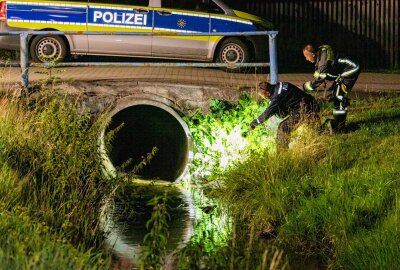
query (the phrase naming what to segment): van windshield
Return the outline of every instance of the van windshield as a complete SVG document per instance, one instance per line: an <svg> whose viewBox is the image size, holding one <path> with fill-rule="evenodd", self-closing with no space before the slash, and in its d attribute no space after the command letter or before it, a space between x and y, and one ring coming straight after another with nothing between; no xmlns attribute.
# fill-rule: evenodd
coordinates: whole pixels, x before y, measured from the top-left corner
<svg viewBox="0 0 400 270"><path fill-rule="evenodd" d="M221 14L225 14L224 10L212 0L210 0L209 11L211 13ZM226 5L226 4L222 2L224 1L217 1L219 2Z"/></svg>
<svg viewBox="0 0 400 270"><path fill-rule="evenodd" d="M244 3L241 1L236 1L218 0L210 0L210 2L216 2L213 4L220 6L220 8L229 10L232 9L239 9L243 8Z"/></svg>

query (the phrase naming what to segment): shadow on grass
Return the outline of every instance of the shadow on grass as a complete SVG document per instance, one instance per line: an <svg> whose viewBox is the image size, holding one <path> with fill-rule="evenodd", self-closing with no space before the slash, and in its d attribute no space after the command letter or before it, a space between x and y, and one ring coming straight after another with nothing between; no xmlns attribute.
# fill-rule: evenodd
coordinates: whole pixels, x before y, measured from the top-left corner
<svg viewBox="0 0 400 270"><path fill-rule="evenodd" d="M398 125L400 121L400 112L393 115L388 115L376 116L371 118L354 121L347 124L344 133L349 133L354 132L360 129L362 126L367 125L385 124L389 124L389 123Z"/></svg>

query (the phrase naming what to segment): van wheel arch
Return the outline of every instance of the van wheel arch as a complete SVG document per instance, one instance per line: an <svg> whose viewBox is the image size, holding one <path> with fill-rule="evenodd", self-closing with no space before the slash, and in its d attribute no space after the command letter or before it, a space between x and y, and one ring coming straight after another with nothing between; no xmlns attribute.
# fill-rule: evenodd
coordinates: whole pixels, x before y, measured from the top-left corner
<svg viewBox="0 0 400 270"><path fill-rule="evenodd" d="M229 36L221 39L218 43L215 49L213 58L213 62L217 63L220 62L221 64L220 54L222 47L226 44L230 42L235 43L239 44L237 45L243 44L245 48L245 53L249 54L245 57L247 61L244 62L250 62L254 61L255 57L255 47L253 43L251 41L244 37ZM241 68L228 68L224 67L220 69L222 69L229 72L239 72Z"/></svg>
<svg viewBox="0 0 400 270"><path fill-rule="evenodd" d="M53 35L53 37L56 37L61 38L65 46L65 54L61 62L63 62L69 58L70 56L70 45L69 41L65 35ZM42 35L40 35L32 35L30 39L29 38L28 46L30 54L30 57L36 62L43 62L33 56L31 52L32 52L32 47L33 43L36 38L37 37ZM56 29L46 28L47 29L36 30L39 31L60 31ZM47 35L47 36L51 36L52 35ZM42 36L46 36L46 35L44 35Z"/></svg>

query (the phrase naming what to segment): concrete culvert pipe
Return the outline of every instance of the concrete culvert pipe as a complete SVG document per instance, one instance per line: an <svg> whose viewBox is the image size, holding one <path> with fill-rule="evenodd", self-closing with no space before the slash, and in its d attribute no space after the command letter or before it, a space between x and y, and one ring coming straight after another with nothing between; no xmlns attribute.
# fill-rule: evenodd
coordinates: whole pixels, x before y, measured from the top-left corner
<svg viewBox="0 0 400 270"><path fill-rule="evenodd" d="M149 163L141 170L136 173L139 178L146 179L156 179L169 181L173 182L179 180L184 174L191 158L191 138L189 130L186 124L173 108L158 102L146 100L138 100L128 102L116 108L111 114L111 121L105 131L107 133L117 128L123 124L113 137L106 161L107 170L111 170L116 171L116 168L120 168L127 160L131 159L132 163L123 169L127 172L131 171L135 165L139 164L147 154L151 152L153 147L157 147L158 151Z"/></svg>

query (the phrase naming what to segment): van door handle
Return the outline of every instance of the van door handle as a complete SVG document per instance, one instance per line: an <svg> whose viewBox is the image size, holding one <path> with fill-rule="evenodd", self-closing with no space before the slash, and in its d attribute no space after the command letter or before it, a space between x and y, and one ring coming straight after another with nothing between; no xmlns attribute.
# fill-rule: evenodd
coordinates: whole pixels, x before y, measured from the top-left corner
<svg viewBox="0 0 400 270"><path fill-rule="evenodd" d="M136 13L143 14L148 14L149 12L149 10L141 8L137 8L132 10Z"/></svg>
<svg viewBox="0 0 400 270"><path fill-rule="evenodd" d="M172 12L166 11L164 10L160 10L156 12L158 13L158 14L163 16L167 16L172 15Z"/></svg>

